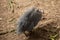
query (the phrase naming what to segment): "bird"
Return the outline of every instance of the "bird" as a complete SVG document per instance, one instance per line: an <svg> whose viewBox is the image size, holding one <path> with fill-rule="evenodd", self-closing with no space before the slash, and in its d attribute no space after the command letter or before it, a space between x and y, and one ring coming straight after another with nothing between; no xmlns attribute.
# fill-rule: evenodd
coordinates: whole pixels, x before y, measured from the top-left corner
<svg viewBox="0 0 60 40"><path fill-rule="evenodd" d="M33 7L29 9L28 9L23 15L19 17L17 24L17 34L25 33L25 31L30 32L33 30L33 29L38 23L41 19L42 17L42 12L38 9L34 7Z"/></svg>

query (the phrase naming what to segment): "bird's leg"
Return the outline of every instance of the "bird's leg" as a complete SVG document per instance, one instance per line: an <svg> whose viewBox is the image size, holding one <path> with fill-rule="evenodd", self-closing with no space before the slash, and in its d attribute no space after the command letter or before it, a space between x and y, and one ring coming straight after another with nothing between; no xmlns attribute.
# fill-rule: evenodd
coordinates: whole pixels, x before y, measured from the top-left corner
<svg viewBox="0 0 60 40"><path fill-rule="evenodd" d="M25 31L24 33L27 38L29 36L29 32Z"/></svg>

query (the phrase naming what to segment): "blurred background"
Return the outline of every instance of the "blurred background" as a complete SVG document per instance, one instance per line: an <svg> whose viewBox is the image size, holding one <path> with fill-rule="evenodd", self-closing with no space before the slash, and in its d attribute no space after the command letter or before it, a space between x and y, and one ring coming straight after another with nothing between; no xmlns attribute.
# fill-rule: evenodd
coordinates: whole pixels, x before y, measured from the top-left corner
<svg viewBox="0 0 60 40"><path fill-rule="evenodd" d="M0 0L0 32L1 36L0 34L0 40L60 40L59 33L60 35L59 30L60 32L60 8L59 10L60 6L60 0ZM43 10L44 12L43 16L41 20L37 25L36 27L38 28L35 30L29 35L31 35L28 39L24 34L20 35L17 35L16 32L15 32L11 30L16 30L17 25L16 22L17 24L17 19L22 15L23 15L26 10L31 7L33 7L33 6L37 7L39 9ZM36 36L36 37L35 38L35 36ZM37 37L38 37L38 38L37 39Z"/></svg>

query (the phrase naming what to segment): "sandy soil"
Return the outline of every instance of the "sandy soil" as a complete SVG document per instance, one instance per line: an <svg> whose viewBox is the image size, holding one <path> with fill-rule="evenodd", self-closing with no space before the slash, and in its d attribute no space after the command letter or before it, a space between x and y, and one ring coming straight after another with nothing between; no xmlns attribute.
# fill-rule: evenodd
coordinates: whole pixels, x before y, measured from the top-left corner
<svg viewBox="0 0 60 40"><path fill-rule="evenodd" d="M60 8L59 10L60 6L60 0L0 0L0 33L3 33L8 31L8 33L4 34L5 35L0 35L0 40L50 40L49 37L50 35L54 35L58 34L58 36L59 36L59 30L58 30L60 27ZM43 16L40 22L38 23L37 28L36 30L35 30L31 33L29 38L27 38L24 34L18 35L17 36L16 32L9 32L10 31L14 29L16 29L17 25L16 27L17 20L22 14L23 16L23 13L29 8L34 6L38 8L38 9L42 9L44 12ZM60 40L59 38L60 37L56 37L57 38L53 38L56 40ZM36 34L37 34L37 35L36 36ZM32 35L33 35L33 36L32 37Z"/></svg>

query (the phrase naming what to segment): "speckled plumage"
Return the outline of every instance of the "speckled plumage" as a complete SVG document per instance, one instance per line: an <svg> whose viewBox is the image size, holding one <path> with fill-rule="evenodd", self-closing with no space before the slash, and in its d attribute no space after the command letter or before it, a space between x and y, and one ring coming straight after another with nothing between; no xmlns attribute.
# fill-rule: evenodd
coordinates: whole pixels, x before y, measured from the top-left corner
<svg viewBox="0 0 60 40"><path fill-rule="evenodd" d="M41 18L42 16L42 12L40 11L38 10L40 9L32 8L28 10L19 18L17 28L17 32L18 34L23 33L26 31L28 31L28 32L33 30L33 29L37 24Z"/></svg>

